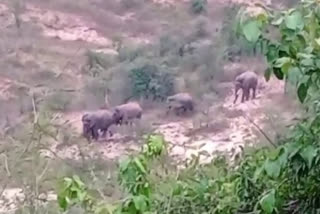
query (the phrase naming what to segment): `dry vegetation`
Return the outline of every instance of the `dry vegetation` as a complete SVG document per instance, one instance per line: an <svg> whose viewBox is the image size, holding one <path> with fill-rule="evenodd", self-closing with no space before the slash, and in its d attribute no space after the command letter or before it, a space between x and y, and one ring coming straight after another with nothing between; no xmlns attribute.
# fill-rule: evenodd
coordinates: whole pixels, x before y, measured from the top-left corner
<svg viewBox="0 0 320 214"><path fill-rule="evenodd" d="M239 145L251 145L255 142L267 143L265 139L252 123L244 116L248 116L272 138L278 137L295 116L292 112L298 112L298 105L283 96L283 86L276 79L266 83L261 75L257 99L244 104L232 105L232 80L238 71L237 66L243 66L262 74L265 66L260 57L253 54L245 44L234 37L231 30L236 9L230 8L225 1L209 1L203 14L195 14L190 8L190 3L185 1L103 0L80 0L76 1L58 0L43 1L39 0L2 0L0 4L0 69L0 125L1 129L0 188L0 211L6 212L20 208L26 213L44 213L42 209L47 206L56 207L53 191L59 178L76 172L81 175L107 199L121 197L115 181L114 170L114 161L123 156L136 151L142 135L154 131L162 132L169 142L172 156L177 162L190 158L193 154L206 153L200 160L210 161L216 151L229 152ZM81 116L84 111L97 109L104 105L106 96L111 106L122 103L134 95L142 104L145 110L144 118L133 128L117 128L117 134L111 139L89 145L81 136ZM197 99L197 114L185 118L164 117L162 98L176 91L188 91ZM138 89L131 75L134 71L143 72L154 69L155 82L160 89L155 96L150 88ZM228 61L225 52L234 48L242 50L239 63ZM147 92L159 99L154 101L143 97ZM12 194L23 191L19 200L14 201ZM271 120L277 118L277 125ZM180 52L183 46L183 57Z"/></svg>

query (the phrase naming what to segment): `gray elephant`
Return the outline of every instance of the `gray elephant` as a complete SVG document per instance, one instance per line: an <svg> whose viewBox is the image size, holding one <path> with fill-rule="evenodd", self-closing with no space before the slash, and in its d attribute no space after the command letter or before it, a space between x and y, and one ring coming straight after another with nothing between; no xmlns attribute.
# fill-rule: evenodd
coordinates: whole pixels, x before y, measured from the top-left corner
<svg viewBox="0 0 320 214"><path fill-rule="evenodd" d="M240 102L244 102L245 98L247 100L249 100L250 93L250 89L252 89L253 92L252 99L255 99L256 97L256 90L258 83L258 77L256 73L249 71L248 71L238 75L235 79L235 83L234 81L235 87L235 98L233 103L235 104L238 98L238 93L239 89L242 89L242 101Z"/></svg>
<svg viewBox="0 0 320 214"><path fill-rule="evenodd" d="M186 93L177 93L177 94L167 97L167 101L166 99L167 105L168 105L166 114L168 114L172 109L174 110L176 115L181 115L182 111L184 113L188 111L192 112L194 109L194 103L193 99L190 94Z"/></svg>
<svg viewBox="0 0 320 214"><path fill-rule="evenodd" d="M83 136L89 140L91 138L95 140L98 140L99 134L99 129L102 133L102 137L105 137L108 130L111 125L116 124L116 120L113 116L113 112L112 112L108 110L98 110L98 111L86 113L82 116L83 132ZM109 131L110 136L112 136L113 135L111 131Z"/></svg>
<svg viewBox="0 0 320 214"><path fill-rule="evenodd" d="M135 102L128 102L128 103L116 106L113 110L113 118L117 125L122 125L123 123L128 124L130 123L132 126L132 120L135 119L141 119L143 110L139 103Z"/></svg>

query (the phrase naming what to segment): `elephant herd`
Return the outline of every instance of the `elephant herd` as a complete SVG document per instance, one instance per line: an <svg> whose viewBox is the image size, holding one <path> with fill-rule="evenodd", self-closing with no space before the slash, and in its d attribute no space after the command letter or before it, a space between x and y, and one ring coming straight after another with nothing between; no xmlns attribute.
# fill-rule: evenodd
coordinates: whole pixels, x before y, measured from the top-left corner
<svg viewBox="0 0 320 214"><path fill-rule="evenodd" d="M102 134L102 137L106 137L108 132L111 137L113 134L109 129L110 126L115 125L119 126L124 125L133 124L133 120L142 118L143 110L139 103L134 101L119 105L109 109L101 109L96 111L90 112L85 113L82 117L83 132L83 136L88 139L98 140L99 136L99 130ZM248 71L244 72L236 77L234 82L235 88L235 95L234 104L238 98L238 91L242 89L242 103L245 100L249 100L250 89L254 90L253 91L253 100L256 96L256 90L258 82L258 76L254 72ZM173 110L176 115L181 115L187 112L193 112L195 105L194 101L191 95L187 93L178 93L172 96L168 96L166 101L167 105L167 109L166 114Z"/></svg>

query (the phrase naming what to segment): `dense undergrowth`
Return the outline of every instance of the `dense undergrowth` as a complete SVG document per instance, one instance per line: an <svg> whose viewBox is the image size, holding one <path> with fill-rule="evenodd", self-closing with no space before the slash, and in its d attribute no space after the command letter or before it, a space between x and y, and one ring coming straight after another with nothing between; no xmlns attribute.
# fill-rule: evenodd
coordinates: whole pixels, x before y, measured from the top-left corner
<svg viewBox="0 0 320 214"><path fill-rule="evenodd" d="M140 154L129 158L120 162L118 175L120 184L128 196L121 201L111 205L99 198L92 198L85 186L77 177L64 179L64 184L59 195L60 208L66 209L75 204L81 205L89 213L318 213L320 196L319 192L320 180L318 179L320 158L319 157L320 147L318 143L320 134L320 116L301 122L295 126L285 140L276 148L267 148L251 151L245 151L242 158L237 159L235 163L227 162L227 157L221 156L216 159L210 164L200 165L196 157L181 170L169 164L165 148L166 143L160 135L148 135Z"/></svg>

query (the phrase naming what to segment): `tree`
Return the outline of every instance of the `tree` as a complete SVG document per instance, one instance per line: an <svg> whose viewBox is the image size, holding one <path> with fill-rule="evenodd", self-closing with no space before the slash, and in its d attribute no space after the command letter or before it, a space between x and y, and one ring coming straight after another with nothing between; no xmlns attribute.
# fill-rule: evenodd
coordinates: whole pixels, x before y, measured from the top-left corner
<svg viewBox="0 0 320 214"><path fill-rule="evenodd" d="M320 4L315 0L306 0L300 2L296 8L280 11L268 8L260 4L254 5L262 9L258 13L252 14L246 8L239 11L239 21L237 29L240 36L242 36L250 42L258 46L266 58L268 64L268 68L265 72L265 78L268 81L273 73L278 79L282 80L288 78L289 82L297 87L297 93L299 100L303 103L310 93L312 89L318 90L320 82Z"/></svg>

